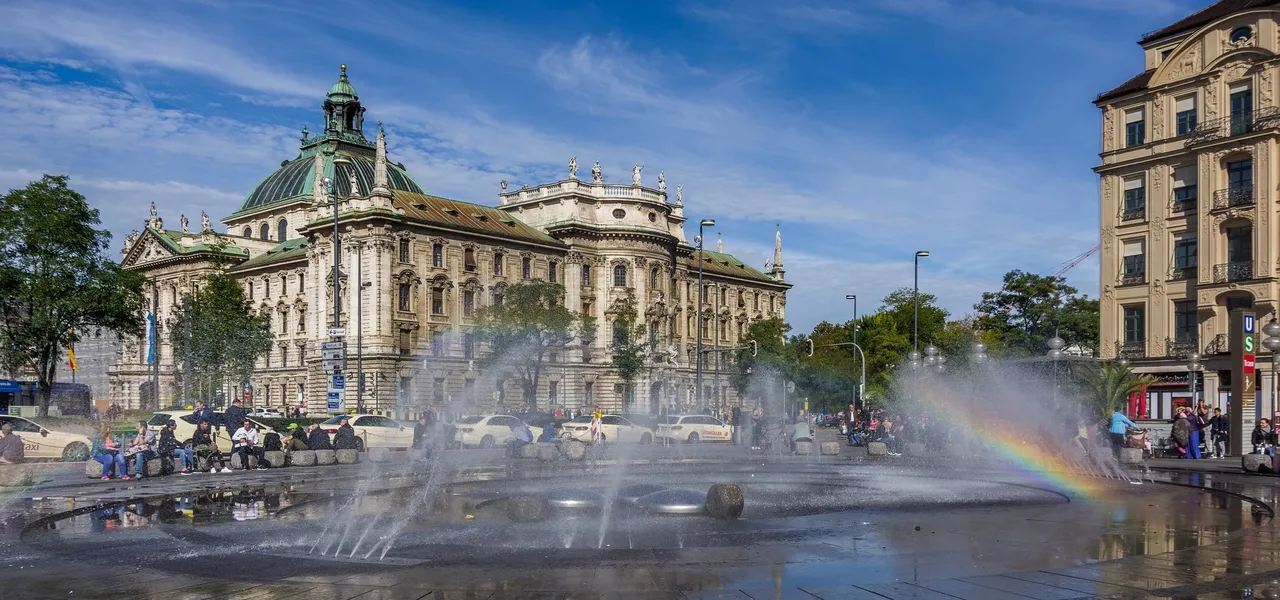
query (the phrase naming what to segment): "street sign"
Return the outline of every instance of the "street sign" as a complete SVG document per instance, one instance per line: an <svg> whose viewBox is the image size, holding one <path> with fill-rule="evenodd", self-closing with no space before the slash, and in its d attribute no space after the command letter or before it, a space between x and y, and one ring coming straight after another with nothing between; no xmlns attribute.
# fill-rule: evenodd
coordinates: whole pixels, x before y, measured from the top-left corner
<svg viewBox="0 0 1280 600"><path fill-rule="evenodd" d="M322 360L330 360L345 359L345 348L338 347L340 348L322 348Z"/></svg>
<svg viewBox="0 0 1280 600"><path fill-rule="evenodd" d="M786 385L786 389L787 393L794 393L795 389L795 385L794 382L788 381Z"/></svg>
<svg viewBox="0 0 1280 600"><path fill-rule="evenodd" d="M345 390L345 375L333 375L331 382L331 389L340 390Z"/></svg>
<svg viewBox="0 0 1280 600"><path fill-rule="evenodd" d="M324 371L340 371L345 370L346 366L345 359L338 358L340 359L327 359L322 362L322 367Z"/></svg>
<svg viewBox="0 0 1280 600"><path fill-rule="evenodd" d="M322 350L345 349L345 342L341 341L331 341L327 342L322 342Z"/></svg>
<svg viewBox="0 0 1280 600"><path fill-rule="evenodd" d="M328 337L341 337L345 336L347 332L345 328L328 328Z"/></svg>

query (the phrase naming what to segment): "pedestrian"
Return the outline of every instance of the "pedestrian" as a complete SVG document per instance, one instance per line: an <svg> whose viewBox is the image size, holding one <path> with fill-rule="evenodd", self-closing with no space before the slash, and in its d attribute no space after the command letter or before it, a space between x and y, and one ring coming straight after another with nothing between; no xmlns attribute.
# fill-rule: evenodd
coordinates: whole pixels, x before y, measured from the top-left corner
<svg viewBox="0 0 1280 600"><path fill-rule="evenodd" d="M93 440L92 455L95 460L103 465L101 480L110 480L113 466L118 477L123 480L129 480L124 460L119 444L113 439L110 429L110 421L101 424L98 431Z"/></svg>
<svg viewBox="0 0 1280 600"><path fill-rule="evenodd" d="M23 462L24 458L24 447L21 438L14 433L12 425L6 421L0 428L0 434L4 434L0 439L0 464L15 464Z"/></svg>
<svg viewBox="0 0 1280 600"><path fill-rule="evenodd" d="M167 464L172 464L173 457L179 459L182 475L189 475L195 469L194 454L193 449L182 447L175 437L176 421L171 419L161 431L158 444L160 457L170 458Z"/></svg>
<svg viewBox="0 0 1280 600"><path fill-rule="evenodd" d="M232 406L225 411L223 417L223 424L225 428L229 433L237 430L241 423L246 419L247 415L242 405L242 401L238 398L232 401Z"/></svg>
<svg viewBox="0 0 1280 600"><path fill-rule="evenodd" d="M1222 413L1220 408L1213 408L1213 416L1210 420L1210 436L1213 443L1213 457L1220 459L1226 457L1229 431L1229 420Z"/></svg>
<svg viewBox="0 0 1280 600"><path fill-rule="evenodd" d="M1191 424L1192 428L1188 451L1188 459L1198 459L1202 458L1201 446L1202 438L1201 431L1208 426L1207 410L1202 403L1188 415L1188 420Z"/></svg>
<svg viewBox="0 0 1280 600"><path fill-rule="evenodd" d="M420 415L418 420L414 427L414 431L412 447L415 449L421 449L426 446L430 438L430 425L426 412Z"/></svg>
<svg viewBox="0 0 1280 600"><path fill-rule="evenodd" d="M1126 435L1129 429L1138 429L1138 426L1132 421L1117 407L1113 411L1109 418L1109 426L1108 430L1114 456L1118 461L1120 453L1120 449L1126 447Z"/></svg>
<svg viewBox="0 0 1280 600"><path fill-rule="evenodd" d="M260 468L267 468L263 457L264 450L260 444L259 434L253 422L247 419L243 419L243 426L232 435L233 446L233 454L239 454L243 470L253 470L249 459L250 454L257 457Z"/></svg>
<svg viewBox="0 0 1280 600"><path fill-rule="evenodd" d="M1193 427L1188 419L1185 409L1179 408L1175 417L1170 436L1170 439L1179 455L1179 458L1187 458L1189 454L1189 446L1191 439L1191 434Z"/></svg>

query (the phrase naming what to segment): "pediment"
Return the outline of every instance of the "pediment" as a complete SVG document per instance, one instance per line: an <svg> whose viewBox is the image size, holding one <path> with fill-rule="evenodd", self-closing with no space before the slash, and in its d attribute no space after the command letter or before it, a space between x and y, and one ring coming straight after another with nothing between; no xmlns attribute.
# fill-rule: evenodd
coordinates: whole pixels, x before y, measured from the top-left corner
<svg viewBox="0 0 1280 600"><path fill-rule="evenodd" d="M146 229L127 251L121 267L130 268L173 257L175 253L159 240L151 229Z"/></svg>
<svg viewBox="0 0 1280 600"><path fill-rule="evenodd" d="M1159 85L1175 82L1196 77L1203 71L1203 41L1199 38L1185 40L1158 69L1153 76L1149 86L1153 87Z"/></svg>

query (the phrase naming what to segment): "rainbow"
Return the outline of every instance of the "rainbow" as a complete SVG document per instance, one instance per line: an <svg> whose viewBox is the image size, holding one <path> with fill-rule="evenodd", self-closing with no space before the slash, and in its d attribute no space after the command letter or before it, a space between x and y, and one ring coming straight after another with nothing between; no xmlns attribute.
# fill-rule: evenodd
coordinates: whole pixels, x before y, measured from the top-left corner
<svg viewBox="0 0 1280 600"><path fill-rule="evenodd" d="M935 401L931 398L926 398L930 419L944 418L954 427L961 427L981 437L990 449L1037 481L1069 496L1097 499L1105 495L1108 487L1104 478L1070 470L1059 454L1053 452L1044 444L1026 441L1027 433L993 419L980 420L973 416L980 411L968 411L952 404Z"/></svg>

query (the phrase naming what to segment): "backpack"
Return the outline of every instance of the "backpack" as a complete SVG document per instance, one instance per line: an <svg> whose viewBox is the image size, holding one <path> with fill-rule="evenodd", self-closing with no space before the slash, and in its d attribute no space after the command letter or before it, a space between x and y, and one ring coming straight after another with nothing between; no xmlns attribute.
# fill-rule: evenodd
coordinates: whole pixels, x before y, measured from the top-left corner
<svg viewBox="0 0 1280 600"><path fill-rule="evenodd" d="M270 432L266 434L265 433L263 447L264 451L282 451L282 445L280 437L276 432Z"/></svg>

